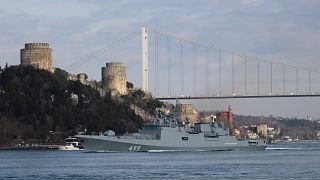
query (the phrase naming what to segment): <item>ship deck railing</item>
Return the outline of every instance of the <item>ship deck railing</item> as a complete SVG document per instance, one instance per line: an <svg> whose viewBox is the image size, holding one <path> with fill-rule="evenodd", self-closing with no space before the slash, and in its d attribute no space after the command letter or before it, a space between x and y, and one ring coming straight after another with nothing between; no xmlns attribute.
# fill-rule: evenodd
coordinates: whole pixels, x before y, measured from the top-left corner
<svg viewBox="0 0 320 180"><path fill-rule="evenodd" d="M160 139L155 137L157 136L143 135L124 135L122 136L117 136L119 140L120 139L142 139L151 140L155 140Z"/></svg>

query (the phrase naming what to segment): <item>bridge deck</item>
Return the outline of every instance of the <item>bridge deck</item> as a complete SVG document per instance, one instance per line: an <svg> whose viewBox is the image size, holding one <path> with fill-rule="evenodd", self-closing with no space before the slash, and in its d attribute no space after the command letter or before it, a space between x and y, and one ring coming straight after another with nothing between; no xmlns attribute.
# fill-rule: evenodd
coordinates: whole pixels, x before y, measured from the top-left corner
<svg viewBox="0 0 320 180"><path fill-rule="evenodd" d="M287 97L285 98L292 97L320 97L320 94L297 94L295 95L255 95L237 96L186 96L181 96L163 97L155 97L156 99L161 100L172 100L179 99L183 100L190 99L237 99L254 98L282 98Z"/></svg>

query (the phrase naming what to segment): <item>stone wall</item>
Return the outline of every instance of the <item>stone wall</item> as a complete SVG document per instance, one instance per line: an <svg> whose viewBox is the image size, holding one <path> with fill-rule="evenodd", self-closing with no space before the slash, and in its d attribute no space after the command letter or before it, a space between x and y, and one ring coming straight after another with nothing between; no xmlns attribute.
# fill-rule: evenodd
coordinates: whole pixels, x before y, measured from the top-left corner
<svg viewBox="0 0 320 180"><path fill-rule="evenodd" d="M91 81L87 80L87 75L83 73L81 73L77 75L71 74L68 75L68 80L77 81L78 81L83 84L89 86L98 91L101 96L105 96L107 94L107 90L103 87L100 86L97 82L93 81Z"/></svg>

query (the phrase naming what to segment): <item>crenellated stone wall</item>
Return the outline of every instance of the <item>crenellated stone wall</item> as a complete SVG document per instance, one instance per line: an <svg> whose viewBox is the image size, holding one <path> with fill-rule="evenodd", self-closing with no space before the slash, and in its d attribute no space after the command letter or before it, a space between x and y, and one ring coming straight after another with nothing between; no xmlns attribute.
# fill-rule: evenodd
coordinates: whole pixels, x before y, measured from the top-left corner
<svg viewBox="0 0 320 180"><path fill-rule="evenodd" d="M78 81L84 85L90 86L91 87L97 91L98 91L101 96L105 96L107 94L107 90L103 87L102 87L96 82L95 81L91 81L87 80L87 75L85 73L81 73L77 75L71 74L69 74L67 79L70 80L74 81Z"/></svg>
<svg viewBox="0 0 320 180"><path fill-rule="evenodd" d="M53 72L52 61L52 49L50 48L48 43L26 43L25 46L25 48L20 50L20 64L24 66L32 66L36 68L48 70L48 71Z"/></svg>

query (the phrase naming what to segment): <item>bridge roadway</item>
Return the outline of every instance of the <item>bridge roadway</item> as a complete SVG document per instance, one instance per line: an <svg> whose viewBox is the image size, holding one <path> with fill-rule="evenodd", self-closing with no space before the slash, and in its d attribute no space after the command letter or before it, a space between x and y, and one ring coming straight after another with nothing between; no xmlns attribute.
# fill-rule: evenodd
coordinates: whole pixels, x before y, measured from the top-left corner
<svg viewBox="0 0 320 180"><path fill-rule="evenodd" d="M193 99L236 99L255 98L282 98L287 97L285 98L292 97L320 97L320 94L295 94L291 95L292 94L288 95L242 95L222 96L181 96L163 97L155 97L155 99L160 100L174 100L178 99L182 100Z"/></svg>

